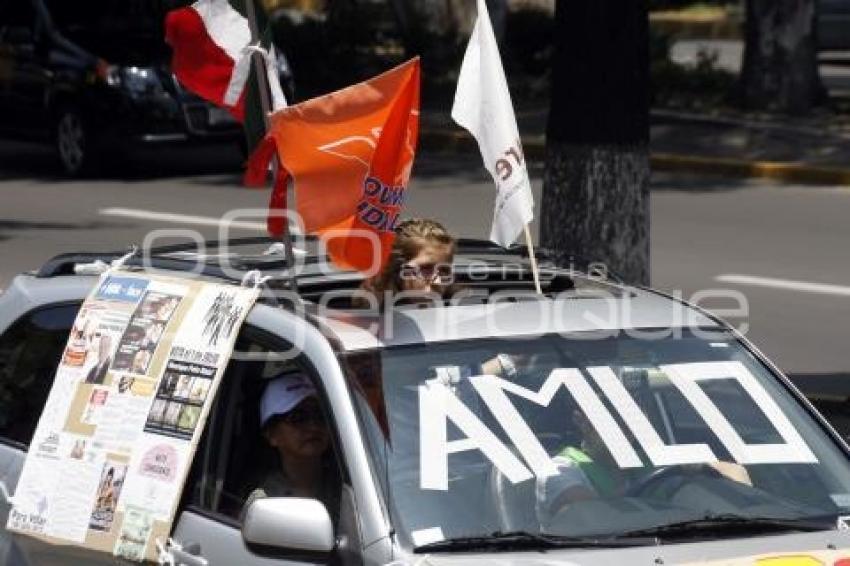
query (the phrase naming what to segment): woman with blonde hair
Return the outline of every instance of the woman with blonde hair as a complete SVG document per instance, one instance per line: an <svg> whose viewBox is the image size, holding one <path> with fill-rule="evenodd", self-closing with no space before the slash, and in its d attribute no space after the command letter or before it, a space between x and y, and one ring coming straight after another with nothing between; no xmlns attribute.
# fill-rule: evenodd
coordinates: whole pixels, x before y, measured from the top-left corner
<svg viewBox="0 0 850 566"><path fill-rule="evenodd" d="M396 237L387 262L382 272L364 282L360 292L371 293L379 305L383 306L389 298L397 294L402 302L413 302L431 299L435 296L445 296L450 292L452 279L452 263L455 250L455 239L440 222L429 219L412 219L401 222L396 228ZM355 305L360 307L368 305L370 301L361 296L355 300Z"/></svg>

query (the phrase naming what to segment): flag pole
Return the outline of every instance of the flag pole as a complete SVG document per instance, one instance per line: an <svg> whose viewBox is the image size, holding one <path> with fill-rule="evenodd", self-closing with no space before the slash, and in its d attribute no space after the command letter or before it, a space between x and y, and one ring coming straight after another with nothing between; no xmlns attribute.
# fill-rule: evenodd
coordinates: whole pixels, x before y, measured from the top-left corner
<svg viewBox="0 0 850 566"><path fill-rule="evenodd" d="M256 76L264 125L266 133L270 126L271 103L269 91L269 78L266 72L267 68L262 53L254 52L251 56ZM286 262L289 267L291 289L297 294L298 290L297 279L295 271L295 260L293 248L294 247L288 213L288 209L284 224L283 242L285 251ZM255 0L245 0L246 18L249 26L251 37L251 45L260 42L260 34L257 19ZM276 179L280 165L276 155L272 162L272 176Z"/></svg>
<svg viewBox="0 0 850 566"><path fill-rule="evenodd" d="M542 289L540 281L539 269L528 223L524 224L524 225L524 234L531 264L535 287L537 294L543 295Z"/></svg>
<svg viewBox="0 0 850 566"><path fill-rule="evenodd" d="M271 109L271 103L269 93L268 77L266 75L266 66L263 57L260 53L254 52L251 56L258 83L260 100L264 123L267 131L269 124L269 116ZM260 41L256 12L255 0L245 0L246 19L247 19L251 35L251 45Z"/></svg>

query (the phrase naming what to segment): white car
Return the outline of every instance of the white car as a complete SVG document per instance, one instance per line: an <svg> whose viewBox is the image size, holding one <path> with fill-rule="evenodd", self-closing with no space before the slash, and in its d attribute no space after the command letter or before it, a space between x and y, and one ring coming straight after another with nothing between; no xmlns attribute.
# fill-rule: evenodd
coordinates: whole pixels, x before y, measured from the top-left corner
<svg viewBox="0 0 850 566"><path fill-rule="evenodd" d="M554 267L543 267L545 297L534 296L526 258L482 243L460 241L454 274L467 291L445 303L375 312L352 309L347 298L361 281L357 273L323 272L309 255L293 295L284 260L262 254L268 242L231 242L226 256L172 248L151 251L149 268L186 278L199 260L203 278L238 282L243 271L258 269L274 277L246 320L214 405L188 479L166 553L179 565L393 564L556 564L607 565L712 563L785 564L756 561L792 557L796 564L848 564L850 539L843 519L850 514L850 464L848 446L783 374L750 343L712 315L650 289L637 288ZM11 495L77 310L97 279L73 274L76 264L117 257L109 254L71 254L51 260L37 272L19 275L0 299L0 484ZM333 437L333 502L268 497L244 506L258 472L268 464L259 428L258 403L265 382L283 366L297 366L312 379ZM0 565L116 564L112 555L64 547L0 530ZM5 525L10 506L0 501L0 525ZM296 349L293 359L276 356Z"/></svg>

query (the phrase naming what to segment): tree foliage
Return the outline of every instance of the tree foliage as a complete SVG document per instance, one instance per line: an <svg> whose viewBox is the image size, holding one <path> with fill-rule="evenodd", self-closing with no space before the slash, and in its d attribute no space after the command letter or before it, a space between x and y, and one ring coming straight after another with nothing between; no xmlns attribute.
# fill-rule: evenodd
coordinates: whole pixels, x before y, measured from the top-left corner
<svg viewBox="0 0 850 566"><path fill-rule="evenodd" d="M475 20L476 15L475 2L471 0L390 0L408 53L421 55L425 69L444 69L452 65L465 45ZM503 36L508 6L507 0L486 0L498 39Z"/></svg>

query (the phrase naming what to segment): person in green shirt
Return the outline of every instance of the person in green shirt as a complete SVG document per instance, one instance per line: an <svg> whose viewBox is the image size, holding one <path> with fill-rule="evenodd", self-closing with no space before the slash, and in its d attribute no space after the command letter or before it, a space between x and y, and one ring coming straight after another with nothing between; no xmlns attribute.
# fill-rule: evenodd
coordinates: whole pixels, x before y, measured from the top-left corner
<svg viewBox="0 0 850 566"><path fill-rule="evenodd" d="M554 458L567 461L580 470L597 497L608 497L622 495L628 484L628 478L625 472L618 466L605 445L600 435L582 412L575 409L572 416L576 428L580 431L581 441L579 446L565 446Z"/></svg>
<svg viewBox="0 0 850 566"><path fill-rule="evenodd" d="M551 457L559 473L555 475L538 479L536 490L538 520L543 526L561 510L572 503L603 497L613 497L623 495L628 484L628 476L616 463L598 433L580 410L573 410L572 419L581 439L579 443L562 447Z"/></svg>
<svg viewBox="0 0 850 566"><path fill-rule="evenodd" d="M624 470L617 464L598 432L583 413L577 409L572 412L572 419L581 439L577 446L573 445L564 446L552 457L560 474L539 481L537 486L538 516L543 525L569 504L589 499L625 496L628 488L636 481L657 469L650 463L644 461L644 467ZM723 478L746 485L752 486L752 481L746 469L738 463L726 461L718 461L705 464Z"/></svg>

